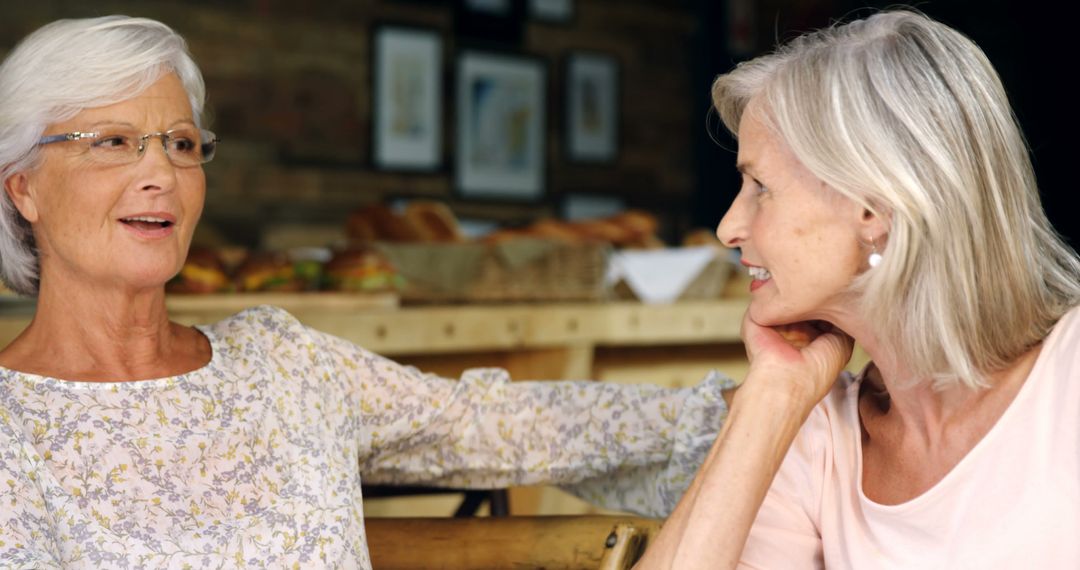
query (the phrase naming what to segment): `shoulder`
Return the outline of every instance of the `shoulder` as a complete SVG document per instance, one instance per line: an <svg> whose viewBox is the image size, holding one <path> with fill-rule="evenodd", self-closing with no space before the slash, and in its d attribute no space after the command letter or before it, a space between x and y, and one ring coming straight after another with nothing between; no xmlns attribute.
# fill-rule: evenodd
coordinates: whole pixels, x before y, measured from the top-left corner
<svg viewBox="0 0 1080 570"><path fill-rule="evenodd" d="M784 461L783 469L797 472L806 482L821 481L827 468L835 463L835 455L844 449L853 432L858 433L858 413L857 409L858 387L861 377L845 372L838 377L833 387L823 400L813 409L794 440Z"/></svg>
<svg viewBox="0 0 1080 570"><path fill-rule="evenodd" d="M1072 393L1080 396L1080 337L1080 306L1073 308L1060 319L1043 342L1040 353L1031 372L1030 379L1046 379L1040 381L1047 391L1053 392L1059 397Z"/></svg>
<svg viewBox="0 0 1080 570"><path fill-rule="evenodd" d="M832 388L822 401L814 408L801 429L796 441L805 439L805 444L820 448L826 445L836 434L836 428L850 424L852 412L857 413L858 386L861 381L861 375L854 375L845 371L837 379Z"/></svg>
<svg viewBox="0 0 1080 570"><path fill-rule="evenodd" d="M282 308L270 305L260 305L245 309L212 325L214 329L221 328L233 330L249 330L253 328L269 330L285 329L303 326L296 317Z"/></svg>
<svg viewBox="0 0 1080 570"><path fill-rule="evenodd" d="M1080 375L1080 316L1080 306L1073 308L1068 312L1056 323L1048 336L1044 339L1040 355L1036 363L1036 368L1032 374L1037 376L1048 375L1060 377L1072 377Z"/></svg>
<svg viewBox="0 0 1080 570"><path fill-rule="evenodd" d="M1076 306L1067 312L1055 325L1045 340L1045 348L1055 352L1064 352L1072 356L1080 356L1080 351L1075 350L1080 344L1080 306Z"/></svg>
<svg viewBox="0 0 1080 570"><path fill-rule="evenodd" d="M853 412L857 414L858 389L862 378L862 373L856 375L845 371L838 376L833 386L827 394L810 413L801 430L797 439L806 439L814 441L824 441L830 439L834 434L835 426L847 424L850 420Z"/></svg>
<svg viewBox="0 0 1080 570"><path fill-rule="evenodd" d="M271 356L337 368L340 363L348 368L377 367L389 361L345 339L309 327L287 311L276 306L262 305L247 309L214 324L199 327L210 339L214 345L235 356L242 355L247 358L267 358Z"/></svg>
<svg viewBox="0 0 1080 570"><path fill-rule="evenodd" d="M216 323L200 327L205 332L219 339L228 339L230 344L246 344L250 343L263 344L269 342L275 345L282 342L295 341L307 335L307 329L296 317L283 309L268 305L262 305L249 308Z"/></svg>

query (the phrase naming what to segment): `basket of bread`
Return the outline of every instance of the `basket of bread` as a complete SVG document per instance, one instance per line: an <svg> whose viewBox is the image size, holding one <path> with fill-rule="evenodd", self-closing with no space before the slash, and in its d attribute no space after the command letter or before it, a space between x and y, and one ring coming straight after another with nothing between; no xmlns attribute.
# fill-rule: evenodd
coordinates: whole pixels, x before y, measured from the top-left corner
<svg viewBox="0 0 1080 570"><path fill-rule="evenodd" d="M195 295L222 293L288 294L321 291L360 293L393 293L405 303L575 302L630 298L652 303L655 297L647 288L658 279L694 271L678 285L678 300L717 297L730 270L716 238L706 231L690 234L685 245L715 249L717 254L703 256L692 247L669 248L657 237L658 221L651 214L633 209L606 218L572 221L541 219L520 227L500 229L477 238L466 238L458 220L445 203L415 200L396 210L384 205L368 205L349 214L343 237L333 249L307 244L317 232L309 228L289 228L262 242L269 250L253 253L230 247L193 247L180 273L166 286L169 293ZM697 264L688 269L684 259Z"/></svg>
<svg viewBox="0 0 1080 570"><path fill-rule="evenodd" d="M477 239L466 239L457 219L445 204L429 201L413 201L399 211L380 205L367 206L352 213L346 223L350 243L370 245L386 256L403 277L402 301L415 303L498 302L550 302L595 301L633 296L622 294L607 278L614 251L661 250L666 245L657 237L658 221L652 214L632 209L606 218L572 221L542 219L521 227L498 230ZM692 284L687 298L709 297L718 289L727 273L706 269L704 278Z"/></svg>
<svg viewBox="0 0 1080 570"><path fill-rule="evenodd" d="M347 223L349 243L370 245L386 256L402 275L405 285L401 292L402 301L415 303L592 301L607 298L604 276L609 252L618 243L647 241L655 233L655 225L620 230L610 221L569 223L543 220L526 227L497 231L479 239L466 239L456 218L445 204L428 201L413 201L399 213L385 206L368 206L351 213Z"/></svg>

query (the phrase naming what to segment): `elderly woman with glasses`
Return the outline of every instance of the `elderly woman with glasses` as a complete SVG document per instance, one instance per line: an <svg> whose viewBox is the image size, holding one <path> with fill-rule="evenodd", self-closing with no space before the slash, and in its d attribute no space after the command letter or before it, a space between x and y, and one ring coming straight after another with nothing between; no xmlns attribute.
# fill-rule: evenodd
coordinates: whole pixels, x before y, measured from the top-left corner
<svg viewBox="0 0 1080 570"><path fill-rule="evenodd" d="M714 106L739 143L737 163L744 184L717 230L724 243L738 248L754 279L744 334L752 364L711 454L640 568L706 568L1079 568L1080 560L1080 259L1054 232L1042 210L1027 150L1000 80L979 47L961 34L916 12L885 12L803 36L773 53L745 63L713 82ZM833 326L853 336L873 359L862 373L833 380L822 374L850 348L835 334L814 335ZM800 328L805 337L792 346L774 328Z"/></svg>
<svg viewBox="0 0 1080 570"><path fill-rule="evenodd" d="M212 159L218 139L202 125L204 83L181 38L163 24L145 19L109 17L55 22L26 37L0 67L0 273L10 289L38 299L32 324L0 354L0 568L311 568L369 568L362 513L361 481L487 488L551 482L612 507L662 516L671 509L699 465L727 413L721 392L730 382L713 376L691 390L581 382L509 382L504 372L490 368L467 372L460 382L429 376L302 325L284 311L262 306L215 324L190 328L168 321L163 285L180 270L205 201L204 163Z"/></svg>

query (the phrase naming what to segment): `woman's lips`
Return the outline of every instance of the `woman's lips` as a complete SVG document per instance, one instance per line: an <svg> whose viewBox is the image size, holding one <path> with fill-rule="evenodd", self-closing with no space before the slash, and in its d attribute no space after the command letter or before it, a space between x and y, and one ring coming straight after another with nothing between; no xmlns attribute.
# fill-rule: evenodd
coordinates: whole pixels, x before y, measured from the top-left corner
<svg viewBox="0 0 1080 570"><path fill-rule="evenodd" d="M748 269L748 271L752 279L750 286L750 291L752 292L766 284L772 277L770 272L763 267L757 266L745 262L743 263Z"/></svg>
<svg viewBox="0 0 1080 570"><path fill-rule="evenodd" d="M174 231L175 223L167 222L162 223L142 221L137 220L131 221L120 220L119 223L128 231L139 237L146 239L158 239L170 236Z"/></svg>

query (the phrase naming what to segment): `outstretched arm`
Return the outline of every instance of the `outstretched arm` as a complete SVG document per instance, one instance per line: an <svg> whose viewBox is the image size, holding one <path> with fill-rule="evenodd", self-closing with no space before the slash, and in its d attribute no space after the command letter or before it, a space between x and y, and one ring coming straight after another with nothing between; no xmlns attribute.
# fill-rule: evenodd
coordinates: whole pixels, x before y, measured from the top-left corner
<svg viewBox="0 0 1080 570"><path fill-rule="evenodd" d="M457 487L490 488L543 483L560 485L587 500L606 507L652 516L667 516L684 493L713 443L728 410L721 393L735 383L715 373L693 388L667 389L654 386L581 381L532 382L511 380L505 371L491 368L466 371L459 381L426 374L369 352L340 338L305 330L325 366L326 386L337 386L344 409L350 410L362 476L367 483L416 484Z"/></svg>

